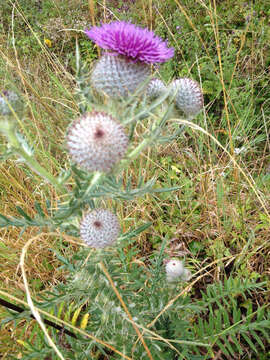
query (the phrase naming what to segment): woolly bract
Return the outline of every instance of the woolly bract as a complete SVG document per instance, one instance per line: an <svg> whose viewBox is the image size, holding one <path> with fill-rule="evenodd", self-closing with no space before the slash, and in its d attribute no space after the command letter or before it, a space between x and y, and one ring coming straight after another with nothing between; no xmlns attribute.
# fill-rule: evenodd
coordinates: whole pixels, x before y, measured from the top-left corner
<svg viewBox="0 0 270 360"><path fill-rule="evenodd" d="M97 62L91 75L91 82L96 91L103 93L112 98L124 98L133 93L147 78L150 74L150 66L141 62L135 63L125 56L115 56L111 54L105 53Z"/></svg>

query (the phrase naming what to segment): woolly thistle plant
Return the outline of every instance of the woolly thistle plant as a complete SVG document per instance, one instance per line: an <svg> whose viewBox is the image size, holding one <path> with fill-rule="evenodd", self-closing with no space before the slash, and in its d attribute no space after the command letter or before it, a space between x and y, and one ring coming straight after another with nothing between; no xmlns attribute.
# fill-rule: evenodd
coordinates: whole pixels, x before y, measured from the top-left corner
<svg viewBox="0 0 270 360"><path fill-rule="evenodd" d="M91 319L87 325L87 330L100 337L106 351L109 343L121 349L120 353L134 353L137 359L142 359L146 351L152 351L156 359L157 346L141 342L133 348L134 332L138 335L138 327L126 320L139 321L143 326L147 326L163 308L169 300L169 295L172 290L167 284L173 279L187 280L187 273L180 261L177 266L177 275L172 269L172 265L163 266L163 252L157 255L159 265L156 270L152 267L153 278L149 278L149 274L132 263L138 251L134 239L152 224L146 223L121 234L121 217L118 210L120 201L133 201L138 197L146 194L172 191L176 188L158 188L155 184L155 178L146 181L140 176L137 182L128 172L131 162L139 156L144 149L160 142L169 142L180 134L178 127L175 132L170 132L167 123L170 118L170 112L165 105L163 110L159 107L169 91L160 79L153 79L145 90L147 101L133 95L132 107L126 104L120 106L119 101L109 102L108 108L98 102L92 89L105 93L113 98L122 97L134 92L146 79L150 73L150 64L161 63L173 57L173 50L152 32L127 22L115 22L95 27L86 32L90 38L106 51L95 66L91 78L91 86L88 84L77 49L76 56L79 105L82 114L70 122L64 141L64 146L71 161L71 169L64 170L57 177L42 166L35 158L35 150L17 130L15 121L6 118L0 122L0 128L7 138L9 144L8 155L17 156L37 174L54 187L60 198L55 205L34 203L37 213L33 218L21 208L17 207L20 217L0 216L0 226L45 227L78 237L85 248L79 251L64 262L70 274L64 282L50 291L44 306L47 310L63 308L64 304L75 304L83 307L85 313L91 312ZM112 282L122 293L130 307L128 311L119 307L119 301L108 280L108 275L118 279ZM145 126L145 132L141 141L135 141L135 127L145 119L151 123L150 127ZM78 341L78 346L83 349L84 353L91 354L93 345ZM46 357L51 357L52 349L43 342L42 354ZM67 338L68 346L75 360L73 345ZM123 346L121 333L128 338L127 344ZM164 293L157 300L154 294L157 292ZM162 100L152 102L156 97ZM172 319L178 312L172 312ZM152 114L157 109L158 116ZM175 287L181 286L178 281ZM112 204L115 211L110 210Z"/></svg>
<svg viewBox="0 0 270 360"><path fill-rule="evenodd" d="M138 88L140 84L144 83L150 75L150 64L153 64L165 62L173 56L174 52L173 48L168 48L166 43L158 37L151 31L139 27L133 24L122 21L115 21L108 24L104 24L99 27L96 26L86 31L86 35L100 47L106 51L93 69L91 80L92 84L97 91L115 98L120 97L124 97L133 92Z"/></svg>
<svg viewBox="0 0 270 360"><path fill-rule="evenodd" d="M0 118L0 130L7 138L9 147L4 157L17 157L27 165L53 189L54 202L34 203L34 215L27 213L17 205L18 217L0 215L0 227L21 227L24 231L29 227L52 230L59 240L55 255L61 263L61 273L65 278L47 292L43 291L34 307L29 291L26 297L34 317L39 321L42 331L35 325L31 334L31 326L26 325L30 340L26 343L24 355L20 349L20 359L54 359L87 360L108 358L114 360L168 359L203 360L220 357L220 351L226 354L226 358L234 358L242 349L237 340L248 334L248 342L263 347L263 343L257 333L263 336L267 325L264 306L259 309L256 321L252 322L252 303L244 319L239 309L239 293L243 298L254 289L261 289L262 284L230 278L222 283L211 285L198 301L194 300L194 294L189 292L185 282L191 279L191 273L180 259L165 255L168 239L160 234L161 242L160 249L142 257L137 237L152 224L135 218L136 227L131 225L134 211L130 209L138 197L174 191L182 187L159 188L155 178L149 179L142 170L136 179L136 165L130 172L130 165L146 148L177 139L183 130L178 128L173 132L170 122L172 106L167 107L167 97L188 117L194 117L203 106L202 94L198 84L190 79L177 79L167 88L160 79L153 79L145 90L145 97L134 95L124 103L97 98L91 87L114 98L132 94L148 76L150 64L161 63L173 56L173 50L151 32L126 22L115 22L87 30L88 36L106 51L94 68L91 79L91 85L87 82L88 70L84 73L77 48L76 55L78 89L76 94L81 115L71 120L63 143L72 164L68 161L63 171L56 176L41 165L35 156L35 150L16 129L16 121L12 121L9 115ZM22 316L27 316L27 309L20 308L20 316L11 312L7 321L14 320L15 325ZM74 243L74 237L79 239L76 251L67 246L68 242ZM22 270L25 288L29 288L23 266L21 260L20 265ZM28 246L35 238L30 238L22 254L23 261ZM51 328L48 335L42 326L46 323ZM38 313L41 308L44 324ZM6 99L1 103L6 110ZM12 311L19 309L10 304ZM57 163L59 156L52 163ZM151 242L151 232L148 237Z"/></svg>
<svg viewBox="0 0 270 360"><path fill-rule="evenodd" d="M237 325L243 321L238 315L237 295L259 288L261 284L242 283L229 279L222 285L218 284L209 290L210 301L203 293L201 302L195 303L185 287L185 281L190 280L191 273L180 259L166 257L167 238L163 239L159 250L144 258L140 256L140 249L136 240L140 234L152 225L140 219L135 219L136 227L130 224L134 213L125 207L132 206L138 197L174 191L181 187L159 188L155 178L150 179L141 171L136 180L134 168L130 172L130 165L146 148L177 139L182 130L178 126L174 132L170 126L171 113L166 101L167 96L188 117L195 116L204 105L199 85L191 79L177 79L167 88L160 79L152 79L145 90L145 98L134 95L124 103L97 98L92 88L113 98L124 97L136 91L150 74L150 64L161 63L173 57L173 50L152 32L129 23L119 21L86 30L86 35L106 51L95 65L89 85L87 77L88 71L84 73L77 48L77 94L81 115L70 122L63 144L72 163L68 161L63 171L56 176L43 167L35 157L35 150L16 129L16 122L7 117L0 120L0 129L7 138L9 147L6 156L16 156L53 188L54 204L47 200L43 205L35 201L35 215L27 214L21 207L17 206L19 216L0 216L0 227L18 226L25 230L30 226L57 231L59 246L55 254L62 263L60 268L66 279L42 293L34 308L27 293L27 300L36 319L41 320L36 314L41 307L48 325L52 327L52 313L62 325L51 330L47 342L43 332L35 331L27 345L27 353L24 358L55 359L55 353L61 358L75 360L109 358L113 360L124 359L172 359L203 360L205 354L213 354L208 349L218 349L238 338L241 328L244 335L249 331L249 323L236 331L230 319L237 317ZM64 241L63 246L66 255L68 241L74 243L74 237L79 239L77 251L69 256L60 254L62 233ZM206 321L206 313L213 313L217 307L222 317L217 325ZM0 105L6 110L6 101L1 100ZM18 320L17 315L10 314L9 319ZM262 329L265 325L263 318L258 323ZM20 317L26 315L26 309L22 309ZM74 333L67 329L71 322Z"/></svg>

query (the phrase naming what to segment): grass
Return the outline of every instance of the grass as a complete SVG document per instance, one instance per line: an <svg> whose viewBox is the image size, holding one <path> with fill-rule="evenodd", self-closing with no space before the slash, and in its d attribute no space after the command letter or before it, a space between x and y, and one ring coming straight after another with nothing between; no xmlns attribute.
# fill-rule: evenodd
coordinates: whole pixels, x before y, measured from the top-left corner
<svg viewBox="0 0 270 360"><path fill-rule="evenodd" d="M197 125L204 129L206 134L197 127L188 126L184 136L168 144L153 147L132 163L129 174L135 182L139 171L145 181L155 176L159 186L181 186L179 191L144 196L133 201L111 202L118 209L125 230L144 221L151 221L153 225L136 238L136 261L147 264L159 250L163 239L167 239L166 253L185 254L190 269L194 273L213 262L213 266L187 290L193 299L200 299L200 291L219 280L223 282L231 275L244 280L266 281L265 289L257 291L248 299L254 306L269 304L269 236L270 224L269 211L270 183L269 162L270 92L268 72L269 64L269 41L270 35L268 23L269 10L262 0L251 6L243 1L194 1L150 1L146 4L142 1L129 2L111 1L86 3L80 0L66 1L47 0L42 1L6 1L1 11L0 60L1 89L13 87L22 96L25 107L22 117L17 118L18 126L35 150L36 159L55 175L70 165L63 144L66 129L72 119L79 115L75 95L75 40L78 39L83 60L91 67L99 52L81 33L86 23L108 21L114 18L129 19L152 28L162 37L167 37L176 50L175 58L157 70L164 80L168 81L175 77L189 76L201 82L204 93L205 109L196 120ZM35 200L43 204L47 197L56 208L58 196L53 189L23 163L17 162L14 157L0 164L0 214L18 216L16 206L20 206L30 216L36 213ZM33 298L65 279L65 273L60 268L60 261L51 249L69 258L78 246L69 246L57 236L47 236L43 231L38 241L30 247L25 268ZM18 265L22 248L28 239L39 234L35 228L19 229L1 228L0 257L0 279L1 289L20 299L25 299L25 290ZM0 353L3 359L20 358L27 347L25 341L36 325L19 317L16 330L13 323L6 323L1 333ZM266 350L250 357L267 360L270 349L266 346ZM253 349L245 343L245 354L254 353ZM0 319L7 316L6 310L0 307ZM215 352L215 358L223 359L222 354ZM119 9L123 4L127 6L125 11ZM2 137L1 152L5 147ZM242 309L247 305L243 300ZM175 126L172 120L169 126Z"/></svg>

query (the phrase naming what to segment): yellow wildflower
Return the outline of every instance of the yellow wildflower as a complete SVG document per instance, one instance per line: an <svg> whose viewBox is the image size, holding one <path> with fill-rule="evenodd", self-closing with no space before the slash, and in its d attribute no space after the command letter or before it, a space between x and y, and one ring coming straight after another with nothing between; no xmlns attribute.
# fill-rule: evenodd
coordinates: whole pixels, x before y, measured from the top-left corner
<svg viewBox="0 0 270 360"><path fill-rule="evenodd" d="M45 38L44 40L44 44L48 46L50 49L52 46L52 41L49 39Z"/></svg>

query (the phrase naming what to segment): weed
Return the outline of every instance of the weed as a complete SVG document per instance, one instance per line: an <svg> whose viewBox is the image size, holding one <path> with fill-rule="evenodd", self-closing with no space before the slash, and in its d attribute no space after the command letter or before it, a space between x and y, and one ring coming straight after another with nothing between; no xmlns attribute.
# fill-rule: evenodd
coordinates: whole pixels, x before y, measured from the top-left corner
<svg viewBox="0 0 270 360"><path fill-rule="evenodd" d="M43 318L57 323L76 334L77 340L48 326L47 334L65 358L78 359L132 358L177 359L267 359L269 355L269 194L269 43L268 8L265 2L205 1L116 1L93 2L94 8L89 10L87 2L76 0L66 2L57 0L32 1L5 1L0 10L0 66L1 90L13 89L25 105L18 113L14 106L20 146L51 176L51 180L30 169L26 161L19 160L12 146L7 149L5 137L1 135L0 210L1 239L0 243L1 295L24 308L24 312L20 314L0 308L2 321L0 353L3 359L58 358L38 323L32 319L25 297L25 275L36 308ZM85 37L84 32L94 21L98 24L115 20L128 20L152 29L175 48L175 57L162 66L151 70L167 84L174 78L191 77L199 83L204 92L204 110L190 123L181 128L178 111L166 115L159 99L150 104L137 97L125 101L128 109L90 98L89 79L93 63L99 56L99 49ZM152 144L129 163L128 171L107 177L94 189L87 190L93 176L71 164L63 143L69 122L85 111L91 111L94 106L101 110L110 109L110 113L123 121L129 119L129 136L135 148L155 132L150 125L162 115L167 122ZM122 235L119 246L96 252L83 247L78 241L79 223L83 210L106 205L121 218ZM189 282L167 283L164 262L171 258L185 258L185 267L194 275ZM29 239L34 239L24 259L24 275L18 267L22 251ZM76 73L75 41L80 47L81 62L86 66ZM64 189L73 194L71 202ZM166 91L159 96L166 98Z"/></svg>

